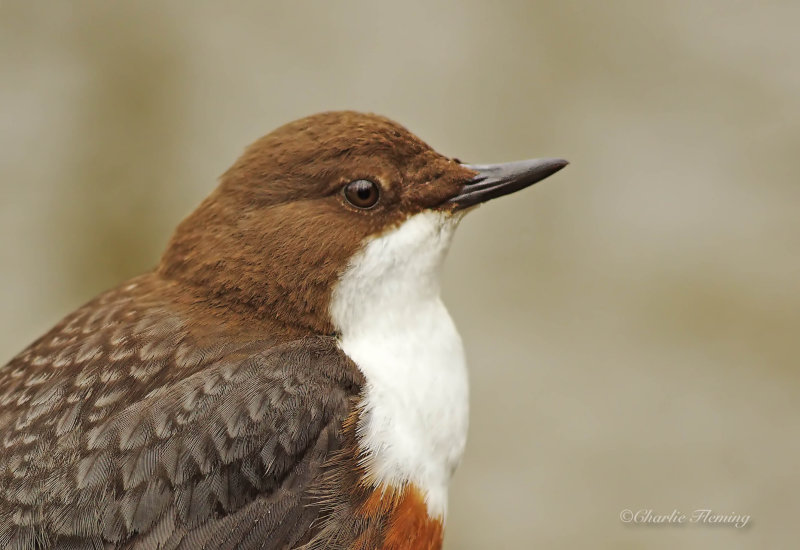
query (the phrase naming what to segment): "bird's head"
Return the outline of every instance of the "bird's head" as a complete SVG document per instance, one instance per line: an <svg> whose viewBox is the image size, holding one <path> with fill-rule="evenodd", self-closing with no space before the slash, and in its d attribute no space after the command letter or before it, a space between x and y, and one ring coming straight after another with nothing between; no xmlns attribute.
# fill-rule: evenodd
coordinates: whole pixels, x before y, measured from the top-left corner
<svg viewBox="0 0 800 550"><path fill-rule="evenodd" d="M290 327L320 333L335 333L344 319L357 315L359 307L367 307L375 291L437 292L436 272L455 228L467 208L528 186L565 167L566 161L547 159L495 165L467 165L439 154L400 125L380 116L350 112L328 112L308 117L286 124L252 144L224 175L218 188L177 228L158 270L164 275L195 287L195 295L220 307L237 308ZM406 285L407 280L416 280L418 284Z"/></svg>

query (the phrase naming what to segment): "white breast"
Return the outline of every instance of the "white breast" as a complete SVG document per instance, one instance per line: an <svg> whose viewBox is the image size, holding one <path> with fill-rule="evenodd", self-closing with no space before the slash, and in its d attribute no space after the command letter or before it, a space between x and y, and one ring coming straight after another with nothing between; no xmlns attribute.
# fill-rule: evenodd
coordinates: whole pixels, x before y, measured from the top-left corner
<svg viewBox="0 0 800 550"><path fill-rule="evenodd" d="M377 483L398 486L412 482L425 494L429 515L445 518L448 482L465 448L468 423L468 382L462 341L439 295L438 273L460 216L428 211L411 217L395 229L369 241L353 259L334 290L331 306L331 317L341 335L340 347L358 366L366 377L363 415L359 426L359 442L369 455L368 470Z"/></svg>

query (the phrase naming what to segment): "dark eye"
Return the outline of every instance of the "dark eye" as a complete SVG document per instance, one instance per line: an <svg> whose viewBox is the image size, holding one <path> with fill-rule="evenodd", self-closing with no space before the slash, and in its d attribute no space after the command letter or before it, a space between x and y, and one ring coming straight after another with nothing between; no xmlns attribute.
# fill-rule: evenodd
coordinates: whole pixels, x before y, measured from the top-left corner
<svg viewBox="0 0 800 550"><path fill-rule="evenodd" d="M348 183L344 188L344 195L348 202L357 208L366 209L373 207L378 201L380 196L378 185L371 181L362 179Z"/></svg>

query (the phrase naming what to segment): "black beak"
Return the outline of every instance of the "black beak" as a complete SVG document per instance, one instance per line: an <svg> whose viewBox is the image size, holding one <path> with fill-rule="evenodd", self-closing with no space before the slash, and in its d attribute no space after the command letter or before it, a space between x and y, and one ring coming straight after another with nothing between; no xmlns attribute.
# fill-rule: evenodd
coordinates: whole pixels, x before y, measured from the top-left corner
<svg viewBox="0 0 800 550"><path fill-rule="evenodd" d="M500 164L474 165L462 165L467 168L477 172L476 176L465 184L459 194L450 199L449 203L455 205L457 209L461 209L521 190L557 172L568 164L567 160L559 159L534 159Z"/></svg>

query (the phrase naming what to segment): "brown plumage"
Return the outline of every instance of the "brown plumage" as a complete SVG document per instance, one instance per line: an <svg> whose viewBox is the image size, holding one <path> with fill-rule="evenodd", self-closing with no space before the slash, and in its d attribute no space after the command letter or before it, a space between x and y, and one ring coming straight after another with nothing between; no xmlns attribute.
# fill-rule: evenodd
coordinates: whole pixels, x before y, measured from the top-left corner
<svg viewBox="0 0 800 550"><path fill-rule="evenodd" d="M368 235L374 235L423 209L441 204L455 194L475 173L440 155L398 124L382 117L351 112L335 112L313 116L287 124L255 142L223 176L220 186L179 226L161 262L158 273L192 287L213 304L272 320L299 332L329 333L333 330L326 306L338 275ZM368 212L343 210L341 188L345 183L364 177L382 183L383 193L379 204Z"/></svg>
<svg viewBox="0 0 800 550"><path fill-rule="evenodd" d="M375 487L366 469L357 429L365 380L360 370L340 349L328 309L332 289L351 258L367 239L426 209L451 210L476 171L440 155L396 123L375 115L341 112L316 115L288 124L259 140L224 174L220 186L178 227L158 268L110 290L71 314L0 369L0 548L240 549L336 548L434 549L441 547L442 520L428 517L423 496L414 485ZM369 211L353 207L343 198L342 185L363 178L380 184L381 201Z"/></svg>

